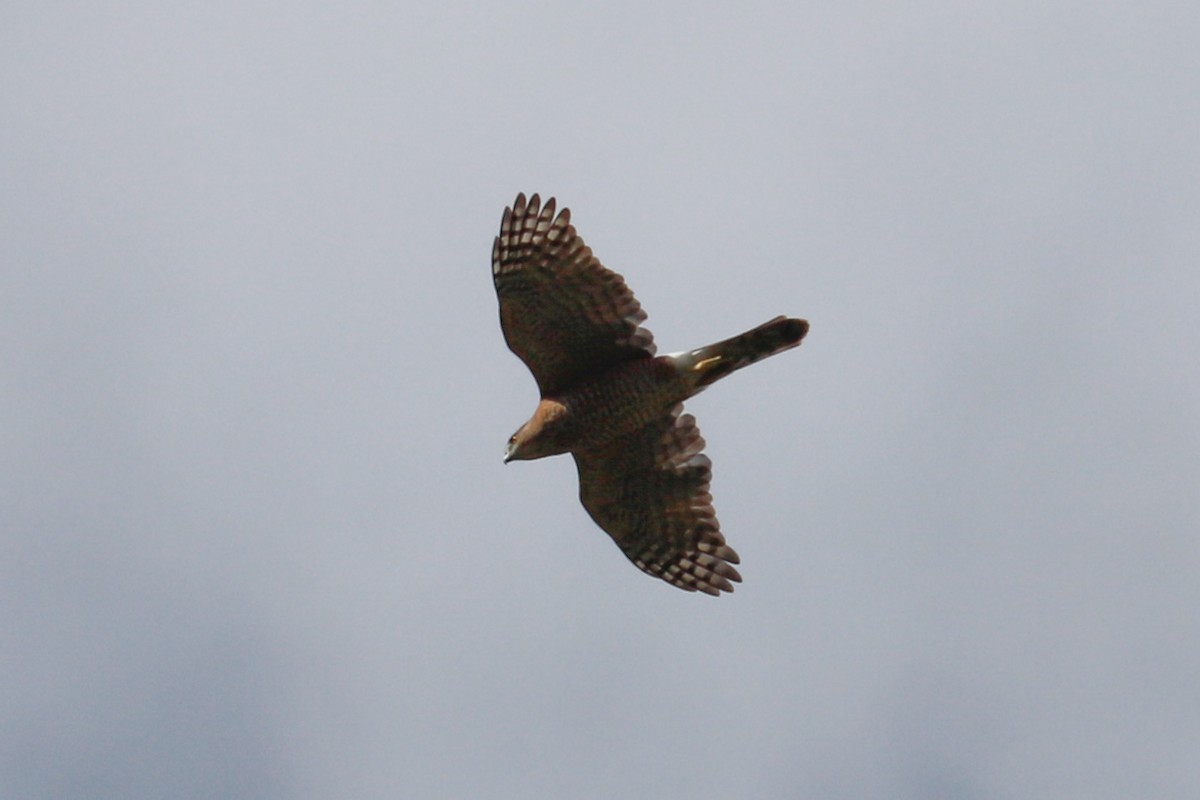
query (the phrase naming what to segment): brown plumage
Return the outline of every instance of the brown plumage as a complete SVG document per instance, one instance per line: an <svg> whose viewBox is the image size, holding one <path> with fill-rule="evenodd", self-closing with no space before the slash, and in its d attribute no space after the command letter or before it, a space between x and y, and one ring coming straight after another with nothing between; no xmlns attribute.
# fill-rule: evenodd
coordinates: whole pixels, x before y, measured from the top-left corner
<svg viewBox="0 0 1200 800"><path fill-rule="evenodd" d="M531 369L542 397L532 417L509 439L505 461L537 458L571 452L579 470L581 502L594 520L639 568L682 589L718 595L742 579L733 565L740 561L721 533L709 491L712 463L702 452L705 443L691 414L682 414L682 401L736 370L800 344L808 329L807 321L779 316L741 335L692 351L656 357L652 336L641 324L647 316L621 277L602 266L576 232L566 208L556 215L553 197L543 206L535 193L528 202L522 193L505 213L493 249L493 273L506 343Z"/></svg>

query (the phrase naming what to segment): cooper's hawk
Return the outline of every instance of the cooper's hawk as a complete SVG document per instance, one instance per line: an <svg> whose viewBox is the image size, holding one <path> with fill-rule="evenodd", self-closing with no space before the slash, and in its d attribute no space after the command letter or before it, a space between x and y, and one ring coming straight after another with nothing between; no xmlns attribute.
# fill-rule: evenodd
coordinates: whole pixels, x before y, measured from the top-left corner
<svg viewBox="0 0 1200 800"><path fill-rule="evenodd" d="M603 267L571 226L569 209L556 214L553 197L543 207L536 193L528 202L523 194L506 210L493 249L493 273L503 330L510 349L526 363L535 377L542 397L532 417L509 439L504 462L571 453L577 464L582 505L637 567L682 589L718 595L742 580L734 566L740 559L721 534L709 491L712 463L702 452L705 443L691 414L681 414L683 401L741 367L799 345L809 328L806 321L781 316L736 337L695 350L656 357L651 332L639 326L647 317L621 276Z"/></svg>

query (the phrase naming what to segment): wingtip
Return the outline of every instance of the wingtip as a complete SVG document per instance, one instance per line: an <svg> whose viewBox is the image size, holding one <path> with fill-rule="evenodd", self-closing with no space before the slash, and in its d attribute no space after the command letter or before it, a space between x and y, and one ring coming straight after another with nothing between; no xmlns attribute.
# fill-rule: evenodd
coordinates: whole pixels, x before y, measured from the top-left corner
<svg viewBox="0 0 1200 800"><path fill-rule="evenodd" d="M518 213L523 212L526 207L527 203L526 195L522 192L518 194L511 207L511 211ZM535 193L534 197L535 203L537 197Z"/></svg>
<svg viewBox="0 0 1200 800"><path fill-rule="evenodd" d="M544 220L546 224L553 222L562 229L570 224L570 210L566 207L558 209L556 197L551 196L543 203L540 194L536 192L528 196L523 191L517 195L512 205L505 208L505 217L506 221L514 217L532 217Z"/></svg>

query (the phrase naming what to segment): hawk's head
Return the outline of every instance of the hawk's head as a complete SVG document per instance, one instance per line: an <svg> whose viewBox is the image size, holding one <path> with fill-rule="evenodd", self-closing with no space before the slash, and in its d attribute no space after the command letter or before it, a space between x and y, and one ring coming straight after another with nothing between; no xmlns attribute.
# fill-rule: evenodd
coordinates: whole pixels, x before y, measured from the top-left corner
<svg viewBox="0 0 1200 800"><path fill-rule="evenodd" d="M565 406L557 401L542 399L532 417L511 436L507 443L504 460L505 464L514 460L530 460L564 453L570 450L571 441L568 422L570 417Z"/></svg>

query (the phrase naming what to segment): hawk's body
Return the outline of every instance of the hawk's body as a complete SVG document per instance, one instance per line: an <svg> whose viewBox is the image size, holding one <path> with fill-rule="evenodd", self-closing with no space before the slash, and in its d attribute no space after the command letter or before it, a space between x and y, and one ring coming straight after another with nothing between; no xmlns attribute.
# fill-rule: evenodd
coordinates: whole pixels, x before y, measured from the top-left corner
<svg viewBox="0 0 1200 800"><path fill-rule="evenodd" d="M578 465L581 501L589 513L638 567L681 588L717 595L741 579L734 566L739 560L720 532L708 492L712 468L692 415L681 414L682 401L738 368L798 345L808 329L806 321L779 317L741 335L694 351L656 357L651 333L639 325L647 317L621 277L603 267L576 233L566 208L556 216L553 197L542 207L536 194L527 202L522 194L505 214L493 250L493 273L500 304L501 320L508 345L532 370L542 396L532 418L510 438L505 460L530 459L571 452Z"/></svg>

